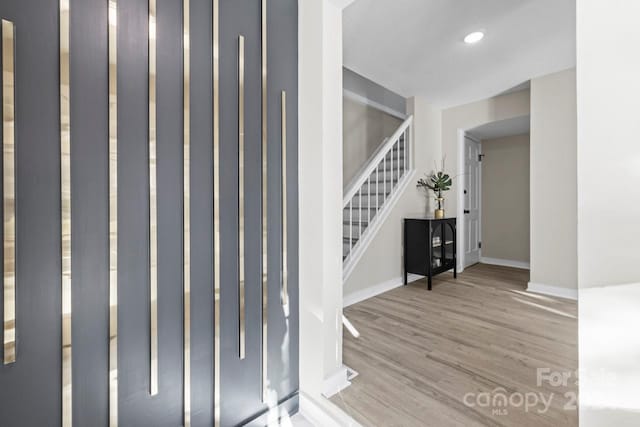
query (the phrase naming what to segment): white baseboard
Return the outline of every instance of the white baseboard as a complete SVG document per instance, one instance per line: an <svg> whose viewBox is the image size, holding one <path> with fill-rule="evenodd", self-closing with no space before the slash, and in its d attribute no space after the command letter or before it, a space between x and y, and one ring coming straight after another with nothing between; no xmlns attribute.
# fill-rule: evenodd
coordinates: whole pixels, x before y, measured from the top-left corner
<svg viewBox="0 0 640 427"><path fill-rule="evenodd" d="M346 307L368 299L384 293L401 286L404 284L403 277L398 277L372 286L352 293L344 296L343 301L343 306ZM410 274L408 276L408 284L425 276Z"/></svg>
<svg viewBox="0 0 640 427"><path fill-rule="evenodd" d="M327 398L329 398L346 388L351 384L348 378L348 372L346 366L341 366L337 371L330 376L324 380L323 387L323 395Z"/></svg>
<svg viewBox="0 0 640 427"><path fill-rule="evenodd" d="M574 300L578 300L578 290L556 286L549 285L537 283L529 282L527 287L527 291L530 292L552 296Z"/></svg>
<svg viewBox="0 0 640 427"><path fill-rule="evenodd" d="M341 409L324 398L319 398L323 401L316 401L305 393L301 391L299 395L300 401L300 414L314 426L321 427L359 427L360 425Z"/></svg>
<svg viewBox="0 0 640 427"><path fill-rule="evenodd" d="M530 269L530 263L528 262L511 260L494 258L486 257L480 257L480 263L492 265L502 266L523 269Z"/></svg>

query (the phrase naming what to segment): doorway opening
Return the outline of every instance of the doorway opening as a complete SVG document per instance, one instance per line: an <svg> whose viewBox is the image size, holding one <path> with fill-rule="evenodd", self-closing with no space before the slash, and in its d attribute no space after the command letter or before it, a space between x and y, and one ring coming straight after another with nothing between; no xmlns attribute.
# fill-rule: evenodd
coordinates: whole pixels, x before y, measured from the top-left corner
<svg viewBox="0 0 640 427"><path fill-rule="evenodd" d="M529 144L530 116L523 116L489 123L459 132L459 168L462 172L458 189L458 267L460 271L474 264L480 263L529 269L530 223L529 210L530 182L529 177L530 149Z"/></svg>

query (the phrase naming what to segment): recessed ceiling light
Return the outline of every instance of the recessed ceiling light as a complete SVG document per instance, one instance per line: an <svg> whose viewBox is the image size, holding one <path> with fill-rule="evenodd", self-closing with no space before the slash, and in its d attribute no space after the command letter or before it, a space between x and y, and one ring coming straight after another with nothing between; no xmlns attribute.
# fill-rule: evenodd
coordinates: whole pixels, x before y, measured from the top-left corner
<svg viewBox="0 0 640 427"><path fill-rule="evenodd" d="M468 44L474 44L480 41L484 38L484 33L480 31L476 31L478 32L473 32L469 34L464 38L464 42Z"/></svg>

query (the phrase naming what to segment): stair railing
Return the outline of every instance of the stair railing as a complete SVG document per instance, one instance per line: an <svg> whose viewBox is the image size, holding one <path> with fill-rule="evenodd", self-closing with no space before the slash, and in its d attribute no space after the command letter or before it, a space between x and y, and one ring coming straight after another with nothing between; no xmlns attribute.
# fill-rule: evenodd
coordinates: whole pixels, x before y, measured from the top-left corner
<svg viewBox="0 0 640 427"><path fill-rule="evenodd" d="M385 202L393 196L401 180L412 169L411 146L409 139L413 117L409 116L398 128L391 137L386 140L346 188L343 198L343 259L346 267L351 260L354 252L361 245L363 238L372 227L373 221L379 221L379 213L385 206ZM344 225L348 227L345 233ZM403 155L399 155L402 149ZM372 201L372 193L375 194Z"/></svg>

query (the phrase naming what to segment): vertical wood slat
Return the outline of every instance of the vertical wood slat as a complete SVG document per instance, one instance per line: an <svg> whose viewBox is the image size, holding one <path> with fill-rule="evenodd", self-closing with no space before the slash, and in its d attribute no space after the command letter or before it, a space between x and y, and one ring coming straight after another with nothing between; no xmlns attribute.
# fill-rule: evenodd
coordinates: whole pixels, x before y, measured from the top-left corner
<svg viewBox="0 0 640 427"><path fill-rule="evenodd" d="M60 149L61 159L61 254L62 276L62 427L72 427L72 300L71 239L71 140L70 133L71 129L70 104L70 47L69 43L70 31L70 13L68 0L60 0L60 117L61 145Z"/></svg>
<svg viewBox="0 0 640 427"><path fill-rule="evenodd" d="M288 238L288 206L287 183L288 179L287 172L287 103L286 91L281 91L281 144L282 190L282 280L281 301L283 306L288 306Z"/></svg>
<svg viewBox="0 0 640 427"><path fill-rule="evenodd" d="M245 256L245 210L244 193L245 189L244 176L244 151L245 137L244 133L245 119L244 115L245 95L245 63L244 52L245 40L241 34L238 38L238 274L239 280L238 285L239 339L238 347L239 349L239 357L241 360L245 358Z"/></svg>
<svg viewBox="0 0 640 427"><path fill-rule="evenodd" d="M148 146L149 158L149 263L150 335L150 395L155 396L158 392L158 325L157 302L158 279L157 264L158 247L157 220L157 141L156 78L156 26L157 22L156 15L156 0L148 0L149 8L148 62L149 70L148 84L149 110L149 141Z"/></svg>
<svg viewBox="0 0 640 427"><path fill-rule="evenodd" d="M268 161L267 94L267 0L261 0L261 60L262 92L262 209L262 310L262 341L261 364L261 385L262 399L263 403L269 403L268 388L268 252L268 181Z"/></svg>
<svg viewBox="0 0 640 427"><path fill-rule="evenodd" d="M16 151L15 142L16 122L15 99L15 27L13 22L3 19L1 23L2 39L2 135L3 177L3 263L4 267L3 274L3 359L3 364L7 365L16 362L17 356L16 279L16 172L15 155Z"/></svg>
<svg viewBox="0 0 640 427"><path fill-rule="evenodd" d="M118 126L117 117L118 113L117 100L117 31L118 8L116 0L109 0L108 7L108 41L109 73L109 110L108 114L109 126L109 160L108 164L109 178L109 294L109 422L109 427L117 427L118 423L118 215Z"/></svg>
<svg viewBox="0 0 640 427"><path fill-rule="evenodd" d="M214 215L213 219L214 235L214 296L214 410L214 426L219 427L221 417L220 394L220 273L220 168L219 149L220 145L219 84L220 79L219 74L219 0L213 0L212 47L213 67L212 71L213 77L213 175L214 201L213 205Z"/></svg>
<svg viewBox="0 0 640 427"><path fill-rule="evenodd" d="M184 380L183 391L183 414L185 427L190 427L191 423L191 279L191 266L190 199L190 153L191 149L190 138L190 86L190 0L183 0L183 126L183 376Z"/></svg>

